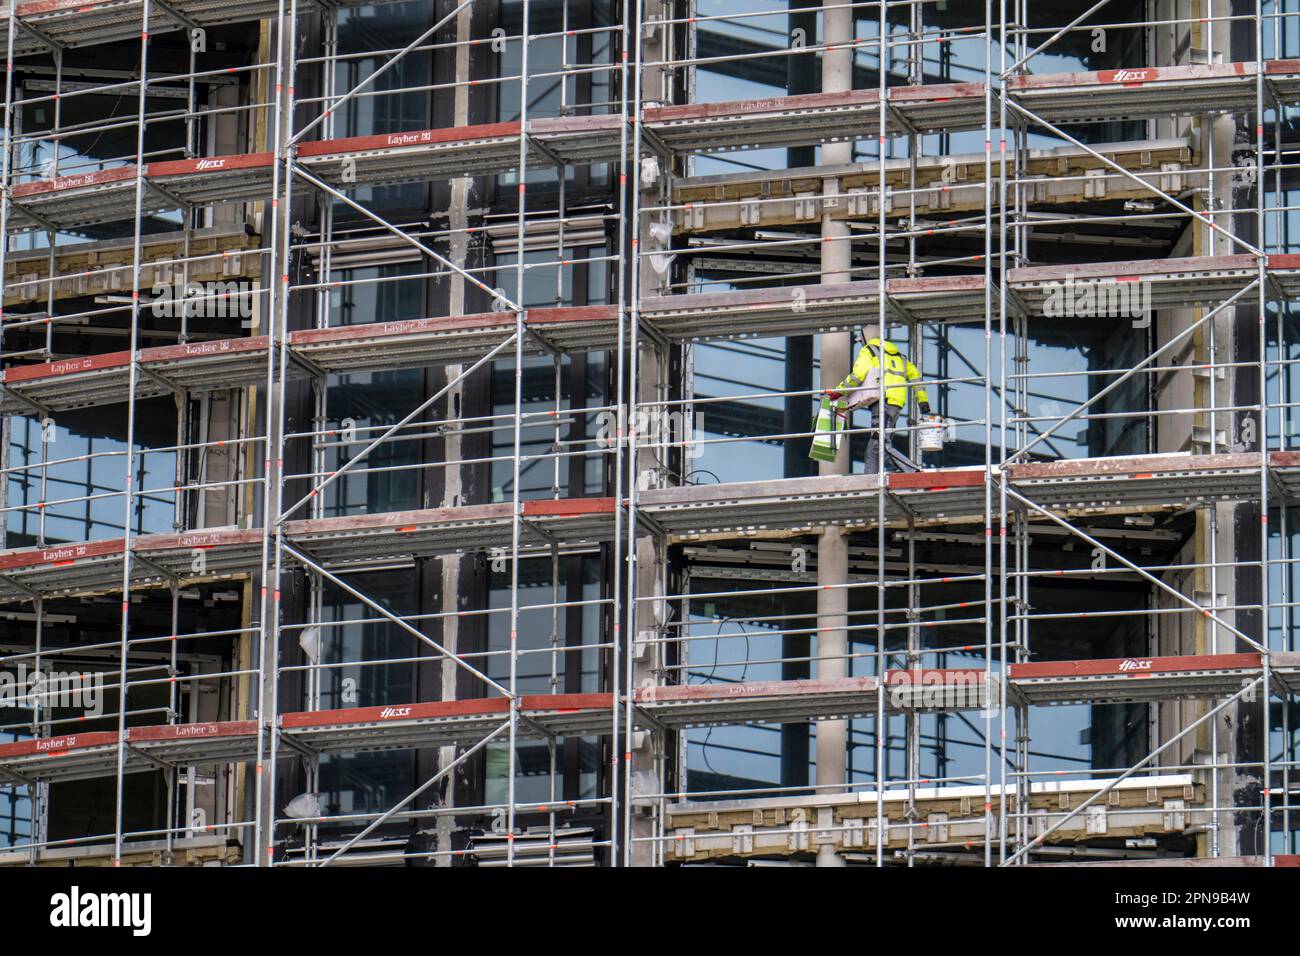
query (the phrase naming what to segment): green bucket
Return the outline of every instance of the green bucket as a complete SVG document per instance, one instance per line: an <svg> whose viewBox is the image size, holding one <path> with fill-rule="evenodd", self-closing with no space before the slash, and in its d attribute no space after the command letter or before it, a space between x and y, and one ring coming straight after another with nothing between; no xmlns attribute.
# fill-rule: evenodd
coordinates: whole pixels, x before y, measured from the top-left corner
<svg viewBox="0 0 1300 956"><path fill-rule="evenodd" d="M847 413L824 395L813 423L813 437L809 457L817 461L832 462L836 459L840 442L847 425Z"/></svg>

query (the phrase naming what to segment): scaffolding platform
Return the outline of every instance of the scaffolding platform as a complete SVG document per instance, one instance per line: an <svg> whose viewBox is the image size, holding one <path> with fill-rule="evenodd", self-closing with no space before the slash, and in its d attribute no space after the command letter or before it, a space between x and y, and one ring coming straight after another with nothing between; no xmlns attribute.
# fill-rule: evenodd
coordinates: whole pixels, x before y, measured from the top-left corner
<svg viewBox="0 0 1300 956"><path fill-rule="evenodd" d="M133 218L136 204L136 166L132 164L100 170L20 183L10 188L11 208L8 227L12 232L27 229L69 229L91 224ZM142 216L179 208L264 199L270 195L272 187L273 155L264 152L147 163L142 178L145 187L140 196Z"/></svg>
<svg viewBox="0 0 1300 956"><path fill-rule="evenodd" d="M845 283L646 297L641 302L641 318L672 342L705 341L850 330L878 310L878 281L865 280ZM479 358L514 330L514 317L508 311L295 331L289 335L290 353L308 359L316 368L335 373L461 363ZM1259 274L1257 261L1252 256L1239 255L1019 268L1008 272L1008 287L1035 316L1071 307L1076 290L1094 283L1142 283L1145 297L1116 303L1119 308L1142 302L1152 309L1215 303L1242 289ZM129 352L114 352L11 367L0 374L6 392L0 409L9 414L62 410L125 401L130 362ZM137 377L137 397L253 384L265 378L265 336L152 347L139 352L140 367L150 373ZM984 306L984 279L978 276L891 279L888 283L886 305L900 322L980 321ZM527 354L608 350L617 346L617 308L613 305L529 309L526 314ZM1300 298L1300 255L1273 255L1268 260L1271 287L1289 298ZM292 366L291 376L306 375L309 367ZM1098 301L1097 309L1107 315L1109 307Z"/></svg>
<svg viewBox="0 0 1300 956"><path fill-rule="evenodd" d="M865 527L874 524L877 514L878 476L872 473L672 487L642 491L638 496L638 508L676 540L749 536L772 532L805 533L830 525ZM887 474L887 488L898 493L886 498L886 520L904 517L906 505L936 520L975 514L983 500L984 470L971 468L917 473L913 475Z"/></svg>
<svg viewBox="0 0 1300 956"><path fill-rule="evenodd" d="M289 378L302 378L317 371L338 373L409 368L472 362L503 341L516 329L513 313L498 312L295 331L289 335L290 359L303 358L307 363L290 361L287 366ZM125 402L129 391L131 352L122 351L12 367L0 372L4 393L0 400L0 410L7 414L57 411ZM147 348L136 353L141 372L136 381L137 400L175 392L191 392L238 387L265 382L268 336L253 336ZM618 309L612 306L538 308L525 313L526 355L611 349L616 343Z"/></svg>
<svg viewBox="0 0 1300 956"><path fill-rule="evenodd" d="M521 125L513 122L306 142L297 147L297 161L309 174L343 189L504 173L518 166ZM20 183L12 186L9 230L64 228L128 219L134 215L136 200L136 166L124 166ZM274 156L269 151L147 163L143 169L142 214L269 198L273 187ZM528 166L617 161L621 139L620 116L595 116L529 120L524 133L535 155L528 158Z"/></svg>
<svg viewBox="0 0 1300 956"><path fill-rule="evenodd" d="M395 558L412 558L510 547L512 534L512 504L504 502L479 505L291 521L285 523L285 536L290 543L327 565L357 567L367 562L390 562ZM612 540L613 530L614 498L531 499L521 502L521 546L581 546Z"/></svg>
<svg viewBox="0 0 1300 956"><path fill-rule="evenodd" d="M1118 311L1137 305L1153 310L1217 304L1242 289L1259 276L1259 261L1251 255L1224 255L1016 268L1008 271L1007 285L1033 315L1086 316L1088 312L1101 316L1129 315L1129 311ZM1267 294L1281 293L1286 298L1300 297L1300 255L1284 254L1267 257L1268 281ZM1086 291L1092 286L1096 297L1087 311L1077 308L1076 297ZM1136 293L1124 296L1123 284L1141 286ZM1113 285L1115 290L1094 291L1097 285Z"/></svg>
<svg viewBox="0 0 1300 956"><path fill-rule="evenodd" d="M389 369L468 363L480 358L515 331L516 319L512 312L496 312L441 318L429 318L298 331L290 334L290 348L327 372L346 372L378 368ZM534 355L550 352L577 353L616 347L618 307L606 305L527 309L524 319L526 333L525 354Z"/></svg>
<svg viewBox="0 0 1300 956"><path fill-rule="evenodd" d="M86 596L121 589L125 546L121 538L0 552L0 601L24 601L38 595L49 597ZM172 534L143 535L132 538L132 573L131 586L163 586L175 581L202 582L246 576L259 565L262 532L258 530L223 529ZM195 571L195 557L202 554L202 571Z"/></svg>
<svg viewBox="0 0 1300 956"><path fill-rule="evenodd" d="M283 744L278 752L281 757L305 751L319 754L424 748L459 744L472 745L509 720L509 699L500 697L288 713L280 715L277 727ZM254 759L257 752L258 726L256 720L137 726L126 729L124 773L134 773L174 767L193 767ZM119 736L116 730L31 739L0 745L0 783L57 782L115 775L117 769ZM608 694L540 694L520 696L517 736L526 737L609 734L612 726L612 696ZM269 754L269 738L263 738L264 754Z"/></svg>
<svg viewBox="0 0 1300 956"><path fill-rule="evenodd" d="M724 340L776 334L808 334L853 327L863 314L876 310L878 282L870 280L850 283L690 295L646 297L642 304L642 319L673 341ZM290 354L300 356L322 370L334 373L460 363L479 358L515 330L513 313L496 312L295 331L289 335ZM8 413L74 408L125 401L131 353L117 352L9 368L0 380L13 395L5 396L3 410ZM154 374L137 378L137 398L168 393L169 384L183 390L234 387L264 380L266 337L261 336L143 349L138 353L141 367ZM616 348L618 309L613 305L529 309L525 316L527 354L608 350ZM983 313L983 277L940 277L889 280L888 305L918 319L937 321Z"/></svg>
<svg viewBox="0 0 1300 956"><path fill-rule="evenodd" d="M642 318L667 338L678 341L812 334L855 328L878 312L880 282L872 280L706 293L643 297L640 304ZM950 277L889 279L886 289L886 305L899 321L938 322L983 320L985 285L982 275Z"/></svg>
<svg viewBox="0 0 1300 956"><path fill-rule="evenodd" d="M459 744L471 745L503 725L509 718L509 700L505 697L458 700L283 714L280 723L281 736L319 753L355 752L436 747ZM552 736L609 734L612 726L612 694L541 694L520 696L517 735L524 738Z"/></svg>
<svg viewBox="0 0 1300 956"><path fill-rule="evenodd" d="M874 791L849 792L672 802L666 807L664 856L676 862L703 862L725 858L782 857L815 852L820 844L833 845L840 853L862 852L862 863L873 863L880 830L876 820L878 794ZM903 785L886 789L882 796L886 851L903 851L913 844L921 855L917 862L957 863L964 854L969 862L980 863L987 835L984 808L987 800L995 822L1003 801L997 785L987 791L983 785L922 786L912 795ZM1188 773L1133 777L1115 784L1106 800L1070 819L1045 838L1048 845L1084 840L1181 833L1191 824L1194 808L1204 803L1206 789ZM1006 789L1007 811L1028 814L1028 837L1044 834L1074 808L1109 784L1104 778L1031 783L1028 806L1021 807L1013 788ZM951 854L927 860L926 850Z"/></svg>
<svg viewBox="0 0 1300 956"><path fill-rule="evenodd" d="M1261 457L1256 453L1229 453L1208 455L1176 454L1065 460L1012 465L1008 468L1010 484L1036 504L1060 512L1116 511L1187 506L1219 501L1248 500L1259 497L1261 481ZM1270 464L1278 464L1284 460L1277 456ZM1296 453L1273 453L1288 458Z"/></svg>
<svg viewBox="0 0 1300 956"><path fill-rule="evenodd" d="M487 124L307 142L297 146L297 162L314 175L343 188L506 172L518 164L521 135L530 143L529 166L615 161L624 138L619 116L597 115ZM879 93L873 89L645 109L644 128L670 149L685 152L809 144L861 138L877 114ZM1157 68L1021 77L1009 81L1018 98L1050 119L1089 120L1165 114L1183 106L1187 112L1239 109L1238 101L1254 95L1253 64ZM135 166L125 166L15 184L11 189L10 229L63 228L129 218L136 205ZM272 154L263 152L157 162L145 166L142 210L150 214L173 208L267 198L272 186ZM891 88L887 112L893 132L972 128L983 119L984 93L980 83ZM1269 89L1285 103L1300 99L1300 61L1279 60L1266 62ZM88 20L77 20L85 0L40 0L29 7L48 6L83 30ZM139 7L139 1L105 0L98 8Z"/></svg>
<svg viewBox="0 0 1300 956"><path fill-rule="evenodd" d="M1219 698L1236 693L1262 673L1261 656L1256 653L1053 661L1010 664L1008 676L1011 692L1027 705L1041 705L1086 703L1106 704L1196 698ZM1287 661L1288 670L1294 671L1294 661Z"/></svg>
<svg viewBox="0 0 1300 956"><path fill-rule="evenodd" d="M260 238L240 224L190 230L188 236L182 231L148 234L140 237L141 273L138 288L150 289L159 284L175 287L183 282L202 283L238 279L251 280L261 277L263 260L270 251L260 248ZM57 247L54 264L53 296L56 301L89 296L131 292L134 244L131 238L117 238ZM50 258L47 248L9 252L5 264L4 287L5 321L22 321L26 316L15 307L41 309L48 303Z"/></svg>
<svg viewBox="0 0 1300 956"><path fill-rule="evenodd" d="M1096 122L1219 112L1252 112L1256 96L1256 69L1254 61L1223 64L1128 68L1097 71L1018 76L1008 79L1006 88L1010 96L1033 113L1051 122ZM1265 109L1275 100L1283 105L1293 103L1300 94L1300 59L1264 60Z"/></svg>
<svg viewBox="0 0 1300 956"><path fill-rule="evenodd" d="M489 175L508 171L519 165L521 133L529 144L527 163L530 168L617 161L624 137L620 115L596 115L588 116L531 119L522 125L517 121L353 137L302 143L297 149L298 162L313 175L336 186L378 185L419 180L437 180L469 175Z"/></svg>
<svg viewBox="0 0 1300 956"><path fill-rule="evenodd" d="M678 235L820 223L824 215L837 220L860 220L878 215L880 169L877 161L843 165L761 170L673 179L672 192L674 230ZM1096 144L1092 150L1139 177L1142 185L1112 170L1092 152L1073 146L1028 149L1017 191L1030 207L1109 200L1150 198L1150 186L1175 194L1202 182L1205 176L1191 167L1192 149L1186 137L1151 141ZM886 213L891 216L948 220L954 213L984 211L987 155L981 153L886 160ZM834 195L824 195L826 180L835 181ZM999 199L996 188L992 197L995 206Z"/></svg>
<svg viewBox="0 0 1300 956"><path fill-rule="evenodd" d="M131 840L125 843L120 863L114 859L114 844L66 842L74 845L49 845L38 848L34 855L29 848L8 848L0 852L0 867L17 867L33 865L51 867L172 866L235 866L241 862L242 852L237 840L222 833L200 834L193 830L187 830L185 835L177 836L170 840Z"/></svg>
<svg viewBox="0 0 1300 956"><path fill-rule="evenodd" d="M652 135L670 149L681 152L718 151L776 146L785 147L874 138L878 129L880 100L879 89L862 89L843 92L781 96L759 99L653 107L643 110L643 122ZM983 123L985 102L983 83L959 83L889 88L886 106L887 131L894 136L913 130L920 132L973 128Z"/></svg>
<svg viewBox="0 0 1300 956"><path fill-rule="evenodd" d="M140 39L144 3L140 0L30 0L17 3L15 13L20 29L14 36L14 55L21 56L62 47L73 48ZM168 0L167 4L151 4L149 34L154 35L197 26L210 27L275 18L279 9L276 0ZM362 0L331 0L331 6L361 6ZM8 20L10 2L0 7L0 19ZM386 0L363 0L367 4L390 2Z"/></svg>
<svg viewBox="0 0 1300 956"><path fill-rule="evenodd" d="M355 568L374 563L511 546L512 506L507 502L449 508L382 513L284 522L285 539L327 566ZM175 534L151 534L132 537L132 587L164 586L172 581L201 582L252 574L260 565L262 529L219 529ZM121 538L0 552L0 601L23 601L37 594L49 597L105 593L121 588L124 542ZM614 502L611 498L525 500L521 509L522 546L548 547L554 541L573 547L606 541L612 538Z"/></svg>
<svg viewBox="0 0 1300 956"><path fill-rule="evenodd" d="M1060 862L1042 862L1027 864L1032 866L1077 867L1130 867L1145 868L1152 867L1167 868L1171 867L1200 869L1205 868L1239 868L1300 867L1300 855L1290 854L1274 854L1269 858L1253 855L1206 857L1173 857L1161 856L1147 859L1081 860L1072 860Z"/></svg>
<svg viewBox="0 0 1300 956"><path fill-rule="evenodd" d="M875 525L878 478L873 473L673 487L640 491L637 507L674 541L800 534L831 525L862 529ZM1070 460L1010 466L1008 482L1037 504L1063 514L1118 513L1257 498L1260 490L1260 457L1253 452L1216 455L1161 455ZM328 566L359 567L365 564L510 546L511 504L493 504L289 521L284 526L286 540ZM121 586L121 538L0 552L0 601L109 592ZM219 529L133 537L133 586L162 586L172 580L213 580L251 573L260 562L261 530ZM886 521L911 518L930 524L980 520L983 510L985 470L975 467L887 475ZM612 540L615 499L608 497L534 500L522 502L523 546L586 545ZM1271 452L1269 470L1281 492L1300 496L1300 452ZM191 570L196 552L205 554L202 572Z"/></svg>
<svg viewBox="0 0 1300 956"><path fill-rule="evenodd" d="M65 359L39 364L14 366L0 371L0 412L7 414L29 414L34 410L44 413L126 402L129 398L132 357L130 350ZM253 384L265 378L267 336L204 341L142 349L136 353L140 374L136 376L135 398L139 400L168 394L230 388Z"/></svg>
<svg viewBox="0 0 1300 956"><path fill-rule="evenodd" d="M727 725L802 722L830 719L846 719L876 714L881 703L881 682L873 676L860 677L658 686L639 689L635 698L637 708L649 718L652 724L670 730ZM888 671L883 689L883 704L887 715L909 712L949 712L984 709L990 700L996 700L996 685L985 685L983 670Z"/></svg>

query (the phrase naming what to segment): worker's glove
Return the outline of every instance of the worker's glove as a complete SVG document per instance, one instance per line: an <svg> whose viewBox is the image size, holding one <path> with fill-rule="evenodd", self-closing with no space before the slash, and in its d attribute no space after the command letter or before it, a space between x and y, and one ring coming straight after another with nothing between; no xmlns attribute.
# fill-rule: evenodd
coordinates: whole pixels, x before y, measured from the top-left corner
<svg viewBox="0 0 1300 956"><path fill-rule="evenodd" d="M826 395L832 402L837 401L841 398L842 394L839 390L831 389L826 391Z"/></svg>
<svg viewBox="0 0 1300 956"><path fill-rule="evenodd" d="M931 413L931 408L928 402L920 402L918 406L920 413L925 416L929 416Z"/></svg>

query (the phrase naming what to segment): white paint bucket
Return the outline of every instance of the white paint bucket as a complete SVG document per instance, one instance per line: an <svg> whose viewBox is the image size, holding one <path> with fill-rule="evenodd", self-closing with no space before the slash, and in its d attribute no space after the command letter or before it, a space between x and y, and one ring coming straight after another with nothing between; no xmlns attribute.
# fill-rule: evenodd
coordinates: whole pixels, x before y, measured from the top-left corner
<svg viewBox="0 0 1300 956"><path fill-rule="evenodd" d="M947 423L942 417L933 416L919 429L919 449L923 452L934 452L943 450L947 428Z"/></svg>

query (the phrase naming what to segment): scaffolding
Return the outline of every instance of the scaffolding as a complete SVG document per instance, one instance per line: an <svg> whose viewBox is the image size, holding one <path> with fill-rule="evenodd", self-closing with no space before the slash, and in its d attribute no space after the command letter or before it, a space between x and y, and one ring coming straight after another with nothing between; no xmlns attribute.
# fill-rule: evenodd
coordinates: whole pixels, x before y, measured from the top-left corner
<svg viewBox="0 0 1300 956"><path fill-rule="evenodd" d="M38 693L0 751L0 786L31 804L31 837L0 852L0 862L218 862L259 866L677 864L771 860L884 865L1010 865L1088 860L1296 865L1294 696L1300 693L1300 652L1292 635L1290 506L1300 495L1300 450L1292 447L1288 302L1300 296L1300 254L1289 253L1286 110L1300 104L1300 62L1280 55L1300 13L1258 0L1251 16L1205 1L1184 17L1153 1L1144 18L1105 22L1105 1L1072 18L1021 0L984 3L974 23L947 26L942 1L878 0L714 13L692 0L623 0L604 24L579 0L558 0L559 30L535 25L536 0L519 0L519 29L481 32L472 0L444 2L404 47L348 53L338 39L353 0L9 0L0 192L5 480L27 497L0 505L37 543L0 552L0 609L9 611L0 668L47 668L94 653L111 663L112 729L81 730ZM921 424L849 428L837 460L813 474L708 482L690 463L744 441L807 448L813 405L845 375L855 328L922 352L929 329L974 329L977 351L923 379L930 392L970 399L941 407L967 464L852 474L850 446L900 437L919 461ZM691 788L686 746L697 728L817 725L817 781L787 786ZM822 91L712 103L696 82L700 70L750 54L700 50L700 30L789 20L817 37L763 56L821 65ZM1116 767L1043 764L1031 747L1041 707L1147 704L1139 756ZM1114 314L1059 311L1076 288L1143 308L1123 367L1037 367L1029 339L1038 321ZM694 355L711 343L818 335L821 381L703 396L691 386ZM35 461L9 461L10 431L97 409L125 412L121 446L76 457L117 482L60 497L50 442ZM425 751L416 788L375 810L320 807L322 759L387 751ZM437 608L412 612L366 583L373 570L444 568L476 554L509 580L500 600L465 605L456 577ZM1181 234L1175 256L1080 262L1037 261L1030 240L1147 227ZM370 425L339 424L330 396L349 375L437 369L425 390ZM420 663L438 668L437 686L408 700L324 706L341 663L362 672ZM451 289L442 313L375 322L339 320L338 297L411 279ZM1142 652L1044 659L1035 641L1061 621L1133 621L1144 630ZM433 91L452 95L455 115L431 128L346 136L348 108ZM1109 29L1140 35L1139 67L1036 74L1056 42ZM69 838L47 832L52 786L111 781L113 827ZM443 496L400 511L328 506L350 479L440 475ZM1144 586L1146 606L1040 610L1034 596L1051 580ZM50 645L50 604L92 599L113 611L117 640ZM322 641L358 623L407 636L419 655L323 661ZM972 727L978 771L928 773L922 743L947 719ZM448 221L394 217L376 200L384 188L437 183L453 191ZM700 158L774 148L821 148L820 164L697 175ZM226 583L240 591L240 626L182 628L185 595ZM111 130L130 133L133 152L91 169L62 165L61 140ZM1066 427L1143 434L1141 452L1070 458L1058 449ZM565 403L564 361L606 352L610 387L599 403ZM502 752L500 798L462 806L444 795L487 751ZM109 87L66 78L64 57L92 47L132 61L132 74ZM207 67L206 31L233 25L261 32L254 64ZM776 427L702 432L694 423L737 401L782 403ZM70 507L121 514L118 536L62 541L46 517ZM562 792L561 751L572 738L596 739L595 786L583 797ZM506 410L461 413L464 385L494 367L509 372ZM162 773L162 825L128 826L132 778ZM469 177L493 177L517 208L472 222L464 215ZM604 570L598 596L561 600L561 564L591 554ZM166 283L185 289L173 341L157 345L144 318ZM70 100L108 93L136 106L99 123L63 123ZM926 61L960 46L983 64L966 82L927 82ZM124 336L124 350L61 354L55 336L103 326ZM509 474L495 500L466 502L451 474L497 466ZM143 401L175 399L175 441L145 445ZM520 741L543 742L542 800L519 795ZM420 54L450 59L451 79L406 86L397 68ZM156 38L181 34L189 69L159 72L149 65ZM460 649L457 627L500 622L506 648ZM246 319L237 335L207 335L190 317L225 306ZM517 117L471 124L470 93L507 97ZM419 271L346 279L348 263L414 257ZM58 238L72 228L127 222L131 235L86 246ZM526 363L553 363L554 403L525 396ZM568 301L578 264L605 270L595 303ZM863 783L834 761L865 735L872 757ZM235 77L249 101L200 103L200 86ZM169 628L137 623L142 594L166 595ZM609 185L602 203L568 194L576 168ZM1085 398L1042 412L1044 383L1064 381ZM560 43L560 71L530 69L529 46ZM154 150L149 130L180 122L181 155ZM530 269L555 274L552 305L531 305ZM552 598L526 602L521 569L535 561ZM559 116L530 116L540 84L559 85ZM1084 126L1139 124L1143 134L1090 143ZM221 116L244 124L239 149L204 134ZM596 640L568 640L560 619L591 612ZM592 692L563 690L585 656L597 661ZM215 395L229 396L230 434L199 413ZM201 801L199 773L224 767L225 795ZM227 648L211 668L182 667L188 648ZM1229 30L1251 34L1251 59L1224 59ZM144 501L172 511L169 530L145 528ZM953 153L948 136L982 132L983 152ZM471 54L501 55L496 75L471 75ZM749 622L782 650L752 657ZM363 616L332 616L328 595L346 595ZM382 456L403 441L423 450L407 465ZM37 66L48 83L17 89L15 75ZM1136 411L1106 403L1126 388L1143 397ZM529 693L520 668L543 674L550 692ZM21 120L37 106L53 119L29 132ZM714 657L702 680L690 663L701 646ZM600 490L572 491L591 470Z"/></svg>

